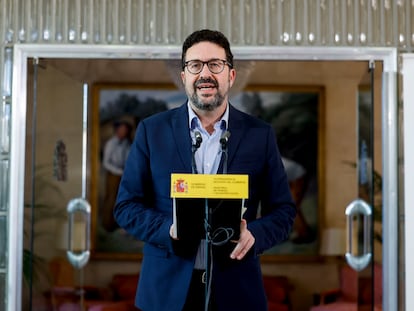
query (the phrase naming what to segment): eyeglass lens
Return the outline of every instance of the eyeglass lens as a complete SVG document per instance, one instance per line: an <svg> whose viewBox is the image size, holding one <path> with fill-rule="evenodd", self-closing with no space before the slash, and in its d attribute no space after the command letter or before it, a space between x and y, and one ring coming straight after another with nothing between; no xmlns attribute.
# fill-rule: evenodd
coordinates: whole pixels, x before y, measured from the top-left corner
<svg viewBox="0 0 414 311"><path fill-rule="evenodd" d="M197 74L201 72L205 64L207 64L207 66L212 73L216 74L221 73L224 69L226 62L222 60L213 59L205 62L198 60L196 60L188 61L186 65L190 73Z"/></svg>

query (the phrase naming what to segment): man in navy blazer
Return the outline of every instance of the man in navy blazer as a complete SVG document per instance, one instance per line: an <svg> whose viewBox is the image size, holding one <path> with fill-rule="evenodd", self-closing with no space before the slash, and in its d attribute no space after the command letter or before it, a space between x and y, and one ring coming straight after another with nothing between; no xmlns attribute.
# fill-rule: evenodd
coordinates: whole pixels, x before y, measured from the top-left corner
<svg viewBox="0 0 414 311"><path fill-rule="evenodd" d="M136 238L145 242L143 259L135 304L144 311L196 311L200 310L229 311L267 311L267 304L263 284L259 257L264 251L287 239L295 217L296 211L289 189L287 178L277 146L274 131L270 125L234 108L228 101L229 91L236 77L230 44L222 33L205 29L194 32L183 43L181 77L189 100L180 107L154 115L140 122L129 155L119 189L114 215L119 225ZM226 242L232 249L226 258L213 256L210 288L205 297L204 279L206 264L203 250L204 241L199 241L195 244L173 238L173 209L170 195L171 173L192 173L194 169L200 173L213 174L226 172L230 174L247 174L249 178L249 198L245 202L246 209L240 224L240 236L238 240ZM219 140L227 132L232 134L227 137L227 160L223 155ZM192 152L196 139L201 136L202 144L195 153L195 163Z"/></svg>

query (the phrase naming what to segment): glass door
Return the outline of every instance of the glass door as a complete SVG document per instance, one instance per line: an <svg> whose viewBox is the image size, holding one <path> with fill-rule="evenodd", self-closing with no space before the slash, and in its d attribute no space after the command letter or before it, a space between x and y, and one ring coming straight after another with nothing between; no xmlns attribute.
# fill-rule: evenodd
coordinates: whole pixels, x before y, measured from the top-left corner
<svg viewBox="0 0 414 311"><path fill-rule="evenodd" d="M379 223L375 220L378 215L372 207L377 206L377 190L381 188L381 79L382 63L375 63L376 69L366 61L322 61L296 62L256 60L256 74L250 77L252 84L274 85L287 81L292 85L284 88L284 92L291 92L298 85L312 85L323 86L318 103L317 154L315 174L321 177L318 181L318 199L315 204L317 211L309 214L309 209L304 209L309 224L317 227L316 238L300 243L291 243L300 251L299 256L289 248L283 257L280 252L267 256L268 262L263 262L263 273L277 273L286 277L296 289L289 293L292 300L292 310L326 310L313 305L315 296L324 290L346 285L353 295L352 306L360 304L360 310L367 308L380 311L381 301L377 299L382 289L381 280L381 256L377 258L378 243L373 239ZM56 306L60 304L90 305L90 296L99 301L98 293L84 292L83 274L98 284L95 260L88 265L77 268L69 263L67 250L82 265L88 256L84 253L77 252L88 249L88 217L84 217L88 210L88 203L82 199L89 196L94 198L93 191L85 195L85 177L95 176L93 164L88 163L89 156L83 151L97 149L93 141L85 144L86 127L85 104L88 92L79 76L98 75L93 77L85 77L85 81L101 81L110 77L99 70L81 70L89 60L80 60L69 62L65 59L29 59L26 176L25 201L27 205L25 218L32 226L24 226L35 232L25 237L25 246L33 254L40 256L42 269L37 270L33 263L33 272L48 270L47 274L39 274L43 281L39 283L33 278L31 286L25 287L24 307L29 296L28 288L32 289L31 306L44 302ZM350 239L341 234L334 241L348 241L347 261L343 258L345 248L341 254L340 283L336 282L338 261L313 261L312 265L303 265L304 260L314 260L326 255L318 250L323 229L330 229L335 234L347 228ZM106 67L106 61L124 73L121 80L119 76L111 76L111 82L117 85L131 81L127 79L129 72L121 60L107 60L103 54L104 63L98 65ZM57 256L74 273L56 281L59 265L51 272L50 265ZM134 82L141 86L155 82L146 76L138 79L133 75ZM150 65L154 72L163 72L165 64L154 60ZM69 292L60 291L65 278L71 280ZM125 273L126 267L118 253L110 258L122 262L119 269ZM119 270L111 271L105 267L100 273L109 278ZM137 61L135 68L142 68L147 60ZM315 282L321 275L327 276L325 282ZM128 269L136 271L136 260ZM305 64L306 71L294 70ZM68 217L68 209L77 214ZM53 216L49 222L45 221L53 211ZM34 220L30 218L30 211L34 211ZM76 241L77 232L82 237ZM293 122L286 125L293 128ZM306 282L306 289L300 289ZM304 158L309 158L308 154L303 154ZM89 108L89 112L98 113ZM327 300L325 304L334 303Z"/></svg>
<svg viewBox="0 0 414 311"><path fill-rule="evenodd" d="M87 136L87 113L86 88L82 83L71 78L49 64L45 59L28 59L28 90L26 140L26 150L24 210L24 245L23 276L24 280L22 305L25 310L60 310L64 308L72 308L78 310L85 310L85 293L83 277L89 257L90 206L86 200Z"/></svg>
<svg viewBox="0 0 414 311"><path fill-rule="evenodd" d="M375 105L374 92L375 74L374 76L375 62L368 62L365 72L358 88L356 134L357 149L356 174L358 187L357 191L358 197L348 205L345 212L346 216L347 244L345 258L348 266L344 270L342 282L345 282L353 274L353 285L358 304L358 310L381 310L382 302L382 273L381 258L375 258L375 248L381 245L381 204L382 176L376 168L381 166L381 159L375 157L381 153L376 152L377 144L381 141L381 137L375 137L376 120L378 105Z"/></svg>

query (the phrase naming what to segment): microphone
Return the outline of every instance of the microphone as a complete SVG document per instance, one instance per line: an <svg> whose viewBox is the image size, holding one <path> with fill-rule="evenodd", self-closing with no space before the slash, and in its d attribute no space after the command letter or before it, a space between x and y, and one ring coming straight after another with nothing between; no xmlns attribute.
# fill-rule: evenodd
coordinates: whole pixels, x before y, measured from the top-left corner
<svg viewBox="0 0 414 311"><path fill-rule="evenodd" d="M193 146L197 149L199 148L202 142L202 137L200 132L199 131L195 131L194 133L195 139L195 144Z"/></svg>
<svg viewBox="0 0 414 311"><path fill-rule="evenodd" d="M223 150L225 150L227 147L228 140L230 136L230 132L226 130L226 131L223 132L220 139L220 143Z"/></svg>
<svg viewBox="0 0 414 311"><path fill-rule="evenodd" d="M225 130L222 134L219 142L220 142L224 158L223 161L223 174L227 174L227 163L228 159L227 146L228 140L230 136L230 132L227 130Z"/></svg>
<svg viewBox="0 0 414 311"><path fill-rule="evenodd" d="M194 134L195 142L196 143L192 144L192 173L194 174L198 174L198 171L196 166L195 157L195 153L198 149L200 146L202 142L202 137L200 132L199 131L195 131Z"/></svg>

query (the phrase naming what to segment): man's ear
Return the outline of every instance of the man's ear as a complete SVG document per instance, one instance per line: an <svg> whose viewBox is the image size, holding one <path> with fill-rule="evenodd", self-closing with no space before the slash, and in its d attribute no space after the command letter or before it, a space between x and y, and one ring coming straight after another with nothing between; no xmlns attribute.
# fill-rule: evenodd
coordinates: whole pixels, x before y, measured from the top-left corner
<svg viewBox="0 0 414 311"><path fill-rule="evenodd" d="M235 81L236 77L236 71L235 69L231 69L229 73L229 79L230 87L232 87Z"/></svg>

